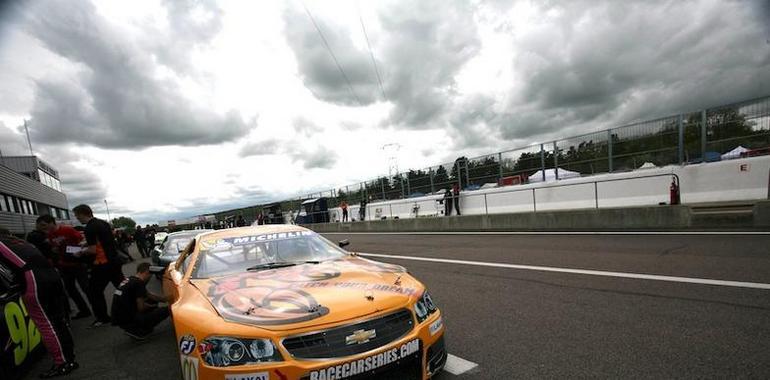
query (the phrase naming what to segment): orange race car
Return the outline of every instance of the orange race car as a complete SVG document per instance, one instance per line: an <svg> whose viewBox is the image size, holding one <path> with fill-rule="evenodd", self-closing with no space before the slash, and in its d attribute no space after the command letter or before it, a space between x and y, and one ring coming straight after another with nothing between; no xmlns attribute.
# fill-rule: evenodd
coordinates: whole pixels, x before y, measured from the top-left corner
<svg viewBox="0 0 770 380"><path fill-rule="evenodd" d="M168 296L179 349L183 379L269 380L290 379L316 380L380 378L389 379L428 379L443 368L447 355L443 340L444 328L441 314L423 285L399 266L372 261L347 252L314 232L300 227L287 225L268 225L221 230L198 235L164 274L164 290Z"/></svg>

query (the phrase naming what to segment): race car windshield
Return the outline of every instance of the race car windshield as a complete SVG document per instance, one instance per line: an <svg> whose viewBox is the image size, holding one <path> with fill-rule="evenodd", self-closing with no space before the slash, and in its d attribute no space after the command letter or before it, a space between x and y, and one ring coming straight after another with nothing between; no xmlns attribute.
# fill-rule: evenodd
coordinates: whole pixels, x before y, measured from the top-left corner
<svg viewBox="0 0 770 380"><path fill-rule="evenodd" d="M170 237L165 244L164 255L173 256L177 256L190 242L194 236L190 235L188 236Z"/></svg>
<svg viewBox="0 0 770 380"><path fill-rule="evenodd" d="M346 252L324 238L312 232L306 231L276 233L201 241L201 249L191 276L198 279L214 277L243 272L253 268L262 266L269 267L275 263L295 263L318 262L338 259L347 256Z"/></svg>

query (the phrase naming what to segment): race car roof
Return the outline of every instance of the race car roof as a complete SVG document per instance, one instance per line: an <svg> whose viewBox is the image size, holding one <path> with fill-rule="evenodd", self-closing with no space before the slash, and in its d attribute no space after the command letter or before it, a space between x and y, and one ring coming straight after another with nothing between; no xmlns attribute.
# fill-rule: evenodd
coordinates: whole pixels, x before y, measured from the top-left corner
<svg viewBox="0 0 770 380"><path fill-rule="evenodd" d="M208 240L211 239L223 239L235 237L266 234L286 232L311 231L307 229L299 226L285 224L287 225L265 225L251 226L218 230L198 235L199 239L204 238Z"/></svg>

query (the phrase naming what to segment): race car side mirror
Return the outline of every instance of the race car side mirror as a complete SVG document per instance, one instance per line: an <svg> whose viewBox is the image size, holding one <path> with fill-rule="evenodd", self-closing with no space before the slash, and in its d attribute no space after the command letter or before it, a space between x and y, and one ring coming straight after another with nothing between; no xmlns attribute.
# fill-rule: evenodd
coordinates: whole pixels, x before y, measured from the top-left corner
<svg viewBox="0 0 770 380"><path fill-rule="evenodd" d="M349 245L350 245L350 241L347 239L346 239L338 242L339 247L343 248Z"/></svg>

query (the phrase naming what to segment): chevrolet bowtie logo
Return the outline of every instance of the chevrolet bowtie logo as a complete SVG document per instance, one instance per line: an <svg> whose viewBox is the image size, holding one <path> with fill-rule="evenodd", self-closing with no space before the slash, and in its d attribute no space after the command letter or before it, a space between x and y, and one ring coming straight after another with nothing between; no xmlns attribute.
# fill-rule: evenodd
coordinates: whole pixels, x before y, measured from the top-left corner
<svg viewBox="0 0 770 380"><path fill-rule="evenodd" d="M365 330L357 330L352 333L352 335L346 336L346 345L357 344L363 344L376 337L376 330L372 329L373 330Z"/></svg>

